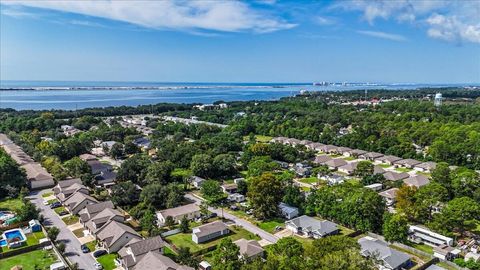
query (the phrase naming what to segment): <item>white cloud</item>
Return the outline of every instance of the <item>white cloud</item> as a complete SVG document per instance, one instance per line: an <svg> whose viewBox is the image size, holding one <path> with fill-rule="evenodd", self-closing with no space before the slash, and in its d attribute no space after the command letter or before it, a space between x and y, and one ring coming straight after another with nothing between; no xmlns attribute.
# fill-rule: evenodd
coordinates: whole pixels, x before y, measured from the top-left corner
<svg viewBox="0 0 480 270"><path fill-rule="evenodd" d="M400 22L408 22L418 26L425 27L428 36L439 39L456 42L460 42L465 41L469 42L480 43L480 2L476 1L416 0L379 0L375 1L363 0L357 0L355 1L339 1L331 6L332 9L341 9L349 11L358 11L362 12L362 18L372 24L379 19L394 19Z"/></svg>
<svg viewBox="0 0 480 270"><path fill-rule="evenodd" d="M66 1L36 1L20 0L18 1L2 1L1 4L26 6L79 14L125 22L149 28L158 29L205 30L229 32L251 31L260 33L271 32L295 27L296 25L266 13L252 8L248 4L236 1L120 1L98 0Z"/></svg>
<svg viewBox="0 0 480 270"><path fill-rule="evenodd" d="M323 26L327 26L336 24L336 20L332 18L328 17L321 16L317 16L312 20L317 24Z"/></svg>
<svg viewBox="0 0 480 270"><path fill-rule="evenodd" d="M364 30L366 31L357 31L357 33L364 35L385 39L389 40L402 42L407 40L404 36L396 34L389 33L377 31L368 31Z"/></svg>

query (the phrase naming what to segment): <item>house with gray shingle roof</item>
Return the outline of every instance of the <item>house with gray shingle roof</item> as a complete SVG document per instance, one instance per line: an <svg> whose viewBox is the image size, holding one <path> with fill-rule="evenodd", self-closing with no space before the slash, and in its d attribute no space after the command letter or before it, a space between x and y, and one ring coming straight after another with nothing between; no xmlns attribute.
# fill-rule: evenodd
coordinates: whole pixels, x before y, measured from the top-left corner
<svg viewBox="0 0 480 270"><path fill-rule="evenodd" d="M316 239L324 237L331 235L337 234L339 231L338 225L334 223L327 220L320 221L320 220L304 215L285 222L286 228L294 233L299 234L303 234Z"/></svg>
<svg viewBox="0 0 480 270"><path fill-rule="evenodd" d="M322 145L324 146L320 147L322 152L327 153L336 153L338 147L334 145Z"/></svg>
<svg viewBox="0 0 480 270"><path fill-rule="evenodd" d="M130 270L134 268L134 267L147 253L151 252L155 252L163 254L163 248L165 245L165 243L160 236L156 236L142 240L138 240L136 239L128 243L122 248L118 252L120 259L121 266L126 270Z"/></svg>
<svg viewBox="0 0 480 270"><path fill-rule="evenodd" d="M355 171L357 167L358 163L359 162L352 162L345 165L338 167L338 171L344 173L348 175L352 175Z"/></svg>
<svg viewBox="0 0 480 270"><path fill-rule="evenodd" d="M99 241L100 245L104 247L109 253L117 252L118 251L133 239L141 239L141 236L134 230L130 227L122 223L115 220L111 220L99 229L97 231L95 235L96 239Z"/></svg>
<svg viewBox="0 0 480 270"><path fill-rule="evenodd" d="M282 215L283 216L287 219L291 219L297 217L299 214L299 209L296 207L291 206L285 203L281 202L279 205L279 209Z"/></svg>
<svg viewBox="0 0 480 270"><path fill-rule="evenodd" d="M320 156L316 156L313 162L313 163L318 164L323 164L328 161L334 159L331 156L327 155L318 155Z"/></svg>
<svg viewBox="0 0 480 270"><path fill-rule="evenodd" d="M430 181L427 176L421 175L416 175L405 179L403 179L403 181L406 185L410 186L414 186L418 188L419 188L422 186L427 185Z"/></svg>
<svg viewBox="0 0 480 270"><path fill-rule="evenodd" d="M393 161L393 165L396 167L402 167L412 169L417 165L423 162L417 160L411 159L402 159L394 162Z"/></svg>
<svg viewBox="0 0 480 270"><path fill-rule="evenodd" d="M105 208L105 209L98 213L84 224L84 227L88 229L91 234L96 234L97 230L98 230L111 220L113 220L124 223L125 219L125 218L119 211L112 208Z"/></svg>
<svg viewBox="0 0 480 270"><path fill-rule="evenodd" d="M247 240L243 238L238 240L233 242L233 243L239 247L239 249L240 257L245 260L248 261L254 260L254 259L263 257L264 253L264 250L256 240Z"/></svg>
<svg viewBox="0 0 480 270"><path fill-rule="evenodd" d="M339 154L341 154L345 156L349 156L349 155L352 150L351 148L347 147L338 147L336 152Z"/></svg>
<svg viewBox="0 0 480 270"><path fill-rule="evenodd" d="M383 154L375 152L369 152L359 155L359 158L366 160L372 161L376 159L374 158L378 158L385 155L383 155Z"/></svg>
<svg viewBox="0 0 480 270"><path fill-rule="evenodd" d="M389 247L388 244L380 240L368 236L357 240L361 247L361 254L366 257L374 257L378 260L381 265L380 269L398 270L409 267L411 263L411 257L407 254L396 250Z"/></svg>
<svg viewBox="0 0 480 270"><path fill-rule="evenodd" d="M194 270L194 268L178 264L168 257L163 255L158 252L148 252L133 268L133 270Z"/></svg>
<svg viewBox="0 0 480 270"><path fill-rule="evenodd" d="M308 145L306 145L306 148L312 150L317 151L321 151L321 150L324 145L324 144L316 142Z"/></svg>
<svg viewBox="0 0 480 270"><path fill-rule="evenodd" d="M363 154L367 153L367 151L362 150L358 149L354 149L350 151L347 155L348 156L354 157L358 157Z"/></svg>
<svg viewBox="0 0 480 270"><path fill-rule="evenodd" d="M398 157L390 155L383 155L385 156L381 156L374 159L374 161L384 164L393 165L393 163L402 159Z"/></svg>
<svg viewBox="0 0 480 270"><path fill-rule="evenodd" d="M429 162L425 162L418 164L414 166L414 169L421 172L430 173L436 168L437 163L430 161Z"/></svg>
<svg viewBox="0 0 480 270"><path fill-rule="evenodd" d="M167 217L171 215L175 222L180 223L182 218L185 216L188 220L190 220L201 217L200 208L198 205L191 203L193 204L189 204L168 209L156 212L157 218L160 224L164 224Z"/></svg>
<svg viewBox="0 0 480 270"><path fill-rule="evenodd" d="M396 197L398 190L398 188L393 188L386 190L379 193L378 193L380 196L384 198L386 205L389 206L393 205L396 201Z"/></svg>
<svg viewBox="0 0 480 270"><path fill-rule="evenodd" d="M196 227L192 229L192 241L198 244L206 242L228 234L230 233L230 229L221 221L217 221Z"/></svg>
<svg viewBox="0 0 480 270"><path fill-rule="evenodd" d="M407 178L411 176L409 174L404 172L400 173L395 172L391 171L388 171L383 174L386 180L391 181L399 181Z"/></svg>
<svg viewBox="0 0 480 270"><path fill-rule="evenodd" d="M88 204L84 209L79 212L80 220L80 221L83 225L85 223L92 218L97 214L107 208L111 208L111 209L115 208L112 202L110 201L105 201L94 204Z"/></svg>
<svg viewBox="0 0 480 270"><path fill-rule="evenodd" d="M75 215L77 214L88 205L91 204L95 204L99 202L94 198L88 195L81 192L76 192L64 201L63 204L70 213Z"/></svg>
<svg viewBox="0 0 480 270"><path fill-rule="evenodd" d="M337 158L339 159L333 159L326 162L324 164L328 166L328 168L332 170L336 170L338 168L342 166L347 165L347 162L343 159Z"/></svg>

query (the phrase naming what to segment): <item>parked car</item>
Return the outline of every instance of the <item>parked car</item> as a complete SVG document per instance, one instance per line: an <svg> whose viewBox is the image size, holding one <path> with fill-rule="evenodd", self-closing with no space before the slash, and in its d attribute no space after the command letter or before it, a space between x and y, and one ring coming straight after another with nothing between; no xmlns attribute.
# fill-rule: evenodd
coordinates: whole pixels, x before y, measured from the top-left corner
<svg viewBox="0 0 480 270"><path fill-rule="evenodd" d="M46 200L44 200L43 203L45 206L49 205L49 202Z"/></svg>
<svg viewBox="0 0 480 270"><path fill-rule="evenodd" d="M248 211L247 209L246 214L249 215L253 214L253 210L251 209L249 210Z"/></svg>
<svg viewBox="0 0 480 270"><path fill-rule="evenodd" d="M61 203L59 202L55 202L51 204L50 207L52 209L57 208L61 206Z"/></svg>
<svg viewBox="0 0 480 270"><path fill-rule="evenodd" d="M93 256L96 258L97 258L103 255L107 254L107 251L102 249L100 250L95 250L97 251L93 252Z"/></svg>
<svg viewBox="0 0 480 270"><path fill-rule="evenodd" d="M64 210L62 211L61 211L58 213L60 216L67 215L69 212L65 210Z"/></svg>
<svg viewBox="0 0 480 270"><path fill-rule="evenodd" d="M218 216L217 213L211 213L209 216L209 218L214 218Z"/></svg>
<svg viewBox="0 0 480 270"><path fill-rule="evenodd" d="M81 249L83 253L87 253L91 251L90 250L87 245L83 244L81 245Z"/></svg>
<svg viewBox="0 0 480 270"><path fill-rule="evenodd" d="M94 263L95 270L102 270L103 268L103 267L100 263L96 262L98 263Z"/></svg>
<svg viewBox="0 0 480 270"><path fill-rule="evenodd" d="M234 205L231 205L230 208L231 210L235 210L234 211L239 209L238 206Z"/></svg>

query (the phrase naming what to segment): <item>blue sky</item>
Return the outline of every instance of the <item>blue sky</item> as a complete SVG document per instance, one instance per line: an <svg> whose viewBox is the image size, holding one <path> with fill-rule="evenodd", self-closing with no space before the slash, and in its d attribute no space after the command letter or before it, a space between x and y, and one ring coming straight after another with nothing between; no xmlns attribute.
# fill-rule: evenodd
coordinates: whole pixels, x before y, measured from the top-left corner
<svg viewBox="0 0 480 270"><path fill-rule="evenodd" d="M480 1L429 1L413 0L361 1L252 1L246 2L224 1L47 1L1 1L0 44L0 75L3 80L133 81L200 82L302 82L325 81L447 83L480 83Z"/></svg>

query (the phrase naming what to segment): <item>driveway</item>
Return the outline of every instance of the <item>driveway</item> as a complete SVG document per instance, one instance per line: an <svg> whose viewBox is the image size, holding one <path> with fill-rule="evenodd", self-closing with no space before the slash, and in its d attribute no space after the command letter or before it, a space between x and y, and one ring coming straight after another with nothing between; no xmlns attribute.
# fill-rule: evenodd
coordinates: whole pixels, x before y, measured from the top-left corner
<svg viewBox="0 0 480 270"><path fill-rule="evenodd" d="M80 246L81 245L79 241L72 232L67 226L49 206L43 205L43 199L41 194L52 191L48 189L49 190L35 191L30 194L28 198L41 210L41 214L43 215L45 220L43 225L50 226L55 226L59 228L60 232L56 240L66 243L65 255L69 261L74 263L78 263L79 269L89 270L93 268L94 263L96 262L90 253L82 253Z"/></svg>
<svg viewBox="0 0 480 270"><path fill-rule="evenodd" d="M257 235L263 239L264 239L272 243L276 243L277 242L279 238L261 229L248 221L245 220L231 214L226 211L223 211L223 216L226 218L234 221L236 225L238 225L250 232ZM191 194L186 194L185 197L193 201L195 201L195 203L199 205L201 202L203 200ZM221 209L216 209L209 207L209 209L207 209L221 217L222 213Z"/></svg>

